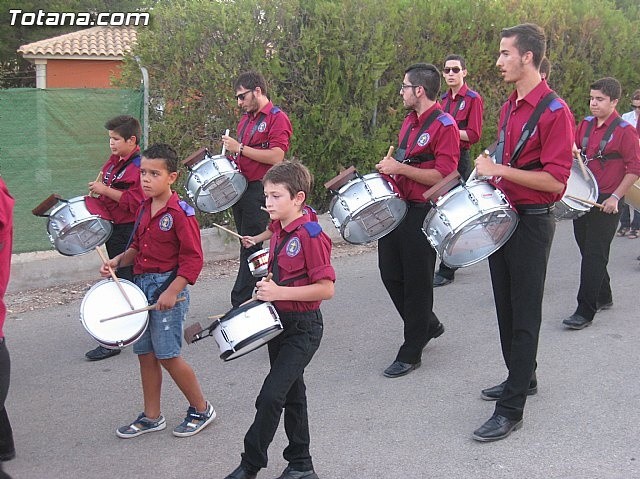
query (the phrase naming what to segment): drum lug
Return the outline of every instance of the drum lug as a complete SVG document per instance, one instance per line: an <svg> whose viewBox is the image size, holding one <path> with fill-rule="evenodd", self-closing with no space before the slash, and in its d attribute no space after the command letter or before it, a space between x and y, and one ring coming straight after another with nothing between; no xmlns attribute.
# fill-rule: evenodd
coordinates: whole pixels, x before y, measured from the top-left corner
<svg viewBox="0 0 640 479"><path fill-rule="evenodd" d="M446 215L439 211L438 214L438 216L442 223L446 226L451 227L451 225ZM434 232L435 234L435 231Z"/></svg>
<svg viewBox="0 0 640 479"><path fill-rule="evenodd" d="M335 218L329 212L329 215L334 225L337 229L340 229L341 224L340 224L339 220Z"/></svg>
<svg viewBox="0 0 640 479"><path fill-rule="evenodd" d="M221 324L220 325L220 330L221 334L226 342L231 346L231 342L230 339L226 333L225 329L223 328ZM232 346L232 349L235 353L235 350Z"/></svg>
<svg viewBox="0 0 640 479"><path fill-rule="evenodd" d="M468 197L471 202L476 206L478 206L479 203L474 194L469 191L468 192Z"/></svg>
<svg viewBox="0 0 640 479"><path fill-rule="evenodd" d="M339 196L339 199L341 204L345 210L346 212L350 212L350 209L347 203L344 199L343 197ZM339 226L340 225L336 226L339 227Z"/></svg>

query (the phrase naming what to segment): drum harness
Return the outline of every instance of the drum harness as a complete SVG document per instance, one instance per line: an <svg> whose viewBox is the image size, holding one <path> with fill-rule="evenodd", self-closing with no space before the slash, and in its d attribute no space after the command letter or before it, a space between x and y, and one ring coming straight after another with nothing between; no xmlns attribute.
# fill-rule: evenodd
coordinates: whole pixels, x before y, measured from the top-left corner
<svg viewBox="0 0 640 479"><path fill-rule="evenodd" d="M139 151L127 160L125 162L113 175L111 175L113 168L114 170L115 165L111 165L104 176L103 182L106 186L108 184L104 181L111 182L108 186L118 190L123 191L129 189L130 185L126 183L122 182L115 182L114 180L118 178L119 175L123 173L126 168L137 159L142 158Z"/></svg>
<svg viewBox="0 0 640 479"><path fill-rule="evenodd" d="M251 144L251 140L253 136L257 130L259 126L266 117L265 113L261 112L258 117L250 132L248 140L245 143L244 137L246 130L250 122L249 116L247 113L247 120L244 124L240 133L239 137L242 143L246 146L254 148L258 147L262 149L269 149L269 141L256 144ZM281 111L279 107L275 106L270 110L270 114L276 114ZM236 159L240 155L236 154Z"/></svg>
<svg viewBox="0 0 640 479"><path fill-rule="evenodd" d="M622 157L619 152L615 151L603 155L604 150L611 138L615 129L622 121L620 117L615 118L607 129L602 139L599 144L597 155L590 159L587 158L585 153L588 143L589 138L596 120L594 116L588 123L583 139L582 137L581 146L582 150L581 155L584 159L585 166L592 160L599 160L602 169L606 160L621 159Z"/></svg>
<svg viewBox="0 0 640 479"><path fill-rule="evenodd" d="M407 151L408 139L413 128L408 128L406 133L400 144L398 149L396 150L397 154L395 159L400 162L406 164L411 164L413 163L418 164L435 159L434 154L422 154L410 157L405 159L406 151ZM416 142L420 137L442 113L444 112L439 109L435 109L426 120L416 136ZM415 144L411 147L415 146Z"/></svg>
<svg viewBox="0 0 640 479"><path fill-rule="evenodd" d="M525 145L533 133L542 114L552 101L559 97L555 92L551 91L538 103L534 111L525 125L509 162L509 166L523 170L532 170L542 168L542 164L539 159L521 166L516 166L516 162L523 150ZM503 154L504 150L505 134L512 107L511 103L509 103L504 122L500 131L498 142L496 146L494 155L498 164L503 164ZM549 205L516 205L517 212L522 215L543 214L553 211L555 204Z"/></svg>

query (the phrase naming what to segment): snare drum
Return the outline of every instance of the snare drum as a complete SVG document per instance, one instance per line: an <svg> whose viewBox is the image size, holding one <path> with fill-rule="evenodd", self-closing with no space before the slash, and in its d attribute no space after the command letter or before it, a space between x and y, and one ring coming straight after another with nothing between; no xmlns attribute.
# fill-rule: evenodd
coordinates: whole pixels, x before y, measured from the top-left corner
<svg viewBox="0 0 640 479"><path fill-rule="evenodd" d="M120 291L116 283L111 279L105 279L94 285L85 295L81 304L80 320L88 333L102 346L109 349L116 349L131 345L141 338L148 325L148 312L144 311L103 322L99 320L131 311L131 307ZM133 283L124 279L118 279L135 309L145 308L148 304L147 299L143 291Z"/></svg>
<svg viewBox="0 0 640 479"><path fill-rule="evenodd" d="M627 191L625 195L625 202L635 210L640 212L640 179L634 183Z"/></svg>
<svg viewBox="0 0 640 479"><path fill-rule="evenodd" d="M112 234L113 227L111 222L89 212L86 206L85 197L81 196L67 200L59 199L60 204L51 210L48 216L47 232L52 245L62 254L68 256L80 255L88 252L105 243Z"/></svg>
<svg viewBox="0 0 640 479"><path fill-rule="evenodd" d="M258 251L254 253L247 258L249 269L254 277L263 277L267 275L268 270L269 248L265 248Z"/></svg>
<svg viewBox="0 0 640 479"><path fill-rule="evenodd" d="M400 224L406 214L408 207L406 201L400 198L396 188L389 178L383 176L378 173L373 173L362 176L358 175L340 188L330 202L329 213L335 226L346 241L353 244L362 244L374 241L388 234Z"/></svg>
<svg viewBox="0 0 640 479"><path fill-rule="evenodd" d="M230 311L216 321L212 334L221 352L220 358L227 361L240 357L264 345L270 340L282 332L283 328L275 307L270 303L257 300L252 300Z"/></svg>
<svg viewBox="0 0 640 479"><path fill-rule="evenodd" d="M562 199L555 204L554 213L555 220L562 220L566 219L573 220L583 215L589 211L592 206L566 197L567 195L595 202L597 201L599 193L598 185L591 171L585 165L584 169L588 175L586 179L578 162L583 160L574 158L569 177L566 190Z"/></svg>
<svg viewBox="0 0 640 479"><path fill-rule="evenodd" d="M496 251L507 241L514 231L518 222L518 214L508 201L503 192L484 180L472 180L456 187L438 199L434 207L430 210L425 218L422 230L442 261L448 266L458 268L472 265L486 258Z"/></svg>
<svg viewBox="0 0 640 479"><path fill-rule="evenodd" d="M190 172L185 184L185 188L189 197L200 211L210 213L220 212L230 207L238 201L248 186L248 182L233 162L223 155L212 156L207 152L203 159L192 166L188 165Z"/></svg>

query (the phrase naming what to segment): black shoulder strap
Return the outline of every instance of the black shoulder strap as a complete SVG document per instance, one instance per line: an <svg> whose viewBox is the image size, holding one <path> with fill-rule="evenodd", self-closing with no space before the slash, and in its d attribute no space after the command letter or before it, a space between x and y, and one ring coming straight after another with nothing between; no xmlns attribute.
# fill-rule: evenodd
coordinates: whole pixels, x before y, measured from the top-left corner
<svg viewBox="0 0 640 479"><path fill-rule="evenodd" d="M611 152L605 155L602 154L612 136L614 131L622 121L621 117L616 117L609 126L605 132L599 144L597 155L592 159L597 159L603 162L607 160L621 158L621 155L617 152ZM584 153L588 145L588 140L593 128L596 123L596 117L589 121L583 137L581 141L581 148Z"/></svg>
<svg viewBox="0 0 640 479"><path fill-rule="evenodd" d="M113 187L114 179L116 178L123 172L126 167L141 156L139 150L137 153L129 158L113 175L111 178L112 185Z"/></svg>
<svg viewBox="0 0 640 479"><path fill-rule="evenodd" d="M404 162L406 155L408 140L408 138L412 130L409 128L402 141L398 148L397 153L395 159L400 162ZM416 140L428 129L435 119L443 113L442 110L436 108L429 116L425 121L423 125L420 130L416 136Z"/></svg>
<svg viewBox="0 0 640 479"><path fill-rule="evenodd" d="M558 96L555 92L551 91L538 103L533 113L525 125L520 138L515 148L510 161L511 165L514 166L526 143L535 129L542 114L547 107L554 99L558 98Z"/></svg>

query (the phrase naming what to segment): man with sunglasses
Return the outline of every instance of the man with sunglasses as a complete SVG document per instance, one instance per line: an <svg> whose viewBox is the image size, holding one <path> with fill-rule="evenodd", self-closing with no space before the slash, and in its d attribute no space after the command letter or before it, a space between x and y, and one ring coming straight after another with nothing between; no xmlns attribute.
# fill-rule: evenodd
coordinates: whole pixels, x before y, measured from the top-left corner
<svg viewBox="0 0 640 479"><path fill-rule="evenodd" d="M459 156L460 136L454 120L449 114L443 112L437 100L441 80L440 73L434 65L419 62L407 68L399 91L405 108L409 113L405 118L399 134L399 145L395 157L385 157L375 166L380 173L392 176L401 194L409 203L407 214L401 223L391 232L378 241L378 260L382 281L404 324L404 341L394 361L384 372L385 377L395 378L405 375L420 366L423 349L432 338L437 338L444 332L444 328L433 311L433 275L436 253L427 241L421 229L430 206L423 194L430 188L456 169Z"/></svg>
<svg viewBox="0 0 640 479"><path fill-rule="evenodd" d="M231 206L237 231L241 236L255 236L265 232L270 216L261 209L265 204L262 180L266 172L275 164L282 162L289 147L292 130L292 125L287 115L269 100L266 82L262 74L254 71L241 73L234 84L237 103L244 113L237 127L237 140L225 134L222 139L227 151L235 155L235 161L243 175L247 178L248 185L247 189L238 202ZM252 275L249 269L247 258L262 248L262 242L248 248L240 247L240 264L236 280L231 293L231 302L233 307L237 307L252 297L258 278Z"/></svg>
<svg viewBox="0 0 640 479"><path fill-rule="evenodd" d="M621 217L620 215L620 226L617 235L621 237L626 236L631 239L637 239L640 231L640 211L630 207L627 203L622 203L620 206ZM632 94L632 110L622 115L621 118L631 124L632 126L637 124L640 117L640 88ZM632 213L633 215L633 219L631 219ZM633 213L630 211L633 209Z"/></svg>
<svg viewBox="0 0 640 479"><path fill-rule="evenodd" d="M478 93L468 88L464 80L468 73L464 58L460 55L451 54L446 57L443 72L444 79L449 88L441 97L442 110L450 114L455 120L460 132L460 156L458 164L458 171L464 181L468 178L472 170L469 155L469 150L472 145L478 142L482 134L483 112L483 99ZM443 286L453 282L456 268L452 268L441 262L438 270L435 274L433 282L435 287Z"/></svg>

